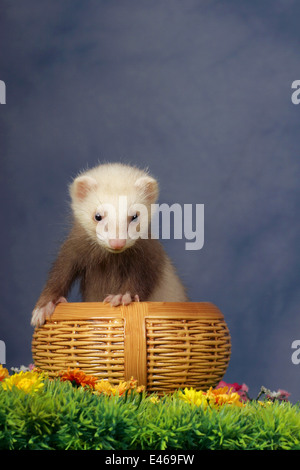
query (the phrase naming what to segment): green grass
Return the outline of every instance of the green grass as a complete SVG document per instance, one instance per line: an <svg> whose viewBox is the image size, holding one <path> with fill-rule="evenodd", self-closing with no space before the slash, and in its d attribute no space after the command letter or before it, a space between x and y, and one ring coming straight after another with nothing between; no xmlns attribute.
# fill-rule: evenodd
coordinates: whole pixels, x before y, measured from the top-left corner
<svg viewBox="0 0 300 470"><path fill-rule="evenodd" d="M233 449L248 450L261 449L268 450L291 449L300 449L300 407L287 402L278 402L262 405L255 401L249 402L242 408L231 405L224 405L217 409L197 407L180 399L177 393L160 398L159 403L152 403L150 399L154 395L135 394L125 397L97 395L80 387L75 389L70 382L50 381L46 380L44 389L29 395L15 387L9 391L3 390L0 385L0 449L11 449L86 450L90 449L107 450L162 450Z"/></svg>

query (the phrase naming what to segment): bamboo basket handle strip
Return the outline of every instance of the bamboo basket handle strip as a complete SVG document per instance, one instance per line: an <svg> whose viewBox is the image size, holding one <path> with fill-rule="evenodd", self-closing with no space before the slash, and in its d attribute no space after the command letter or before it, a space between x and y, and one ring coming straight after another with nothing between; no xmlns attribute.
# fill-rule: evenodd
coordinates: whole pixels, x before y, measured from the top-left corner
<svg viewBox="0 0 300 470"><path fill-rule="evenodd" d="M133 303L127 306L121 307L122 314L124 318L124 369L125 381L129 381L132 376L137 380L138 384L147 386L147 352L145 320L145 315L147 311L147 305L140 303Z"/></svg>

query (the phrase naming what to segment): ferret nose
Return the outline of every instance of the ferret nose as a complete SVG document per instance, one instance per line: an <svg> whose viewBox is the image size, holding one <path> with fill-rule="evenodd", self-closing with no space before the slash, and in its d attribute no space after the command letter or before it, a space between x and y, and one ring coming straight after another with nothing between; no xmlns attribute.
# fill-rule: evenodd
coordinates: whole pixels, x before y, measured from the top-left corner
<svg viewBox="0 0 300 470"><path fill-rule="evenodd" d="M113 249L117 250L122 249L125 245L126 243L126 239L110 239L109 242L110 247Z"/></svg>

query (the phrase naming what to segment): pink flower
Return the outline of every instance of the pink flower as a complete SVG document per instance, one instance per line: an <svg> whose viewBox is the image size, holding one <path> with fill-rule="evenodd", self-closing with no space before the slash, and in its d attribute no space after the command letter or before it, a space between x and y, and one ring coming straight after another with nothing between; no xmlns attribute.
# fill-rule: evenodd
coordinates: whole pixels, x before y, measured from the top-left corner
<svg viewBox="0 0 300 470"><path fill-rule="evenodd" d="M276 392L267 393L266 395L268 399L272 400L276 399L280 401L288 401L288 398L291 394L288 392L284 390L280 389Z"/></svg>
<svg viewBox="0 0 300 470"><path fill-rule="evenodd" d="M278 391L281 397L289 397L291 394L288 392L284 390L280 389Z"/></svg>
<svg viewBox="0 0 300 470"><path fill-rule="evenodd" d="M232 391L238 393L243 401L248 401L249 399L247 392L249 390L247 385L243 383L241 385L235 382L236 383L227 383L224 381L220 381L218 385L215 387L216 389L225 387L226 385L228 388L228 390L232 389Z"/></svg>

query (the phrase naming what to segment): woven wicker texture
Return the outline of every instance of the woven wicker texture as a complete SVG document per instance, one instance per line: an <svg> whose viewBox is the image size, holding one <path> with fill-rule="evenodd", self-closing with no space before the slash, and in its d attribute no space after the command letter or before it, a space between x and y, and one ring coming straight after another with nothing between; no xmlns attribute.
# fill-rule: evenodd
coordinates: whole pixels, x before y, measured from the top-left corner
<svg viewBox="0 0 300 470"><path fill-rule="evenodd" d="M145 385L148 391L166 392L185 387L206 389L217 384L223 376L229 363L231 346L230 335L223 316L219 309L211 303L180 303L142 302L120 307L113 307L100 303L64 303L58 305L52 317L41 327L35 330L32 342L33 359L36 366L46 371L53 377L59 372L68 368L79 368L85 372L108 380L115 385L121 380L128 380L133 376L140 385Z"/></svg>

